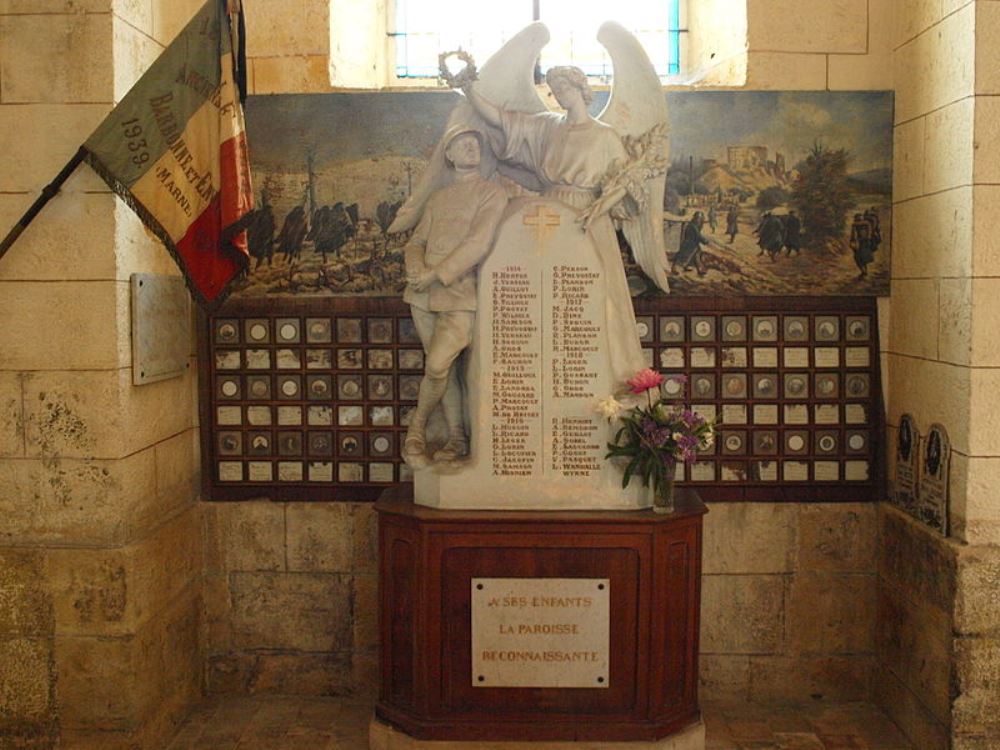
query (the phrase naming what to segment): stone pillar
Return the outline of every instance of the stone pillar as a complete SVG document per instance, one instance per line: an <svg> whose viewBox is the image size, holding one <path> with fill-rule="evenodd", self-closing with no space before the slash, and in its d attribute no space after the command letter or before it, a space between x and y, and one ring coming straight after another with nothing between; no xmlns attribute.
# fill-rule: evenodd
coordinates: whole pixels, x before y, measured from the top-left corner
<svg viewBox="0 0 1000 750"><path fill-rule="evenodd" d="M199 644L201 540L197 495L194 358L186 376L138 388L131 386L129 275L134 272L178 273L164 249L86 167L81 167L0 264L0 517L0 602L0 736L52 747L60 736L63 747L160 747L200 692L202 664ZM0 5L0 220L4 233L184 23L176 0L140 4L108 0L26 2L13 0Z"/></svg>

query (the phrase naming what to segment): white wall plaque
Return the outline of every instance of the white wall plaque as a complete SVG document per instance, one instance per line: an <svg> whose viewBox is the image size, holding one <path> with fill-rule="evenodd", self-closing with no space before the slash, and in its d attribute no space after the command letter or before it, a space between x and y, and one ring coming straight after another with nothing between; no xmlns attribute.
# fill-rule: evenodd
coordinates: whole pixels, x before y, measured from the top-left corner
<svg viewBox="0 0 1000 750"><path fill-rule="evenodd" d="M472 685L478 687L604 688L609 687L610 596L610 579L520 578L473 578L471 582L472 652Z"/></svg>
<svg viewBox="0 0 1000 750"><path fill-rule="evenodd" d="M130 278L131 300L133 372L133 384L138 386L182 375L187 368L191 349L191 326L190 297L181 277L149 274L132 274Z"/></svg>

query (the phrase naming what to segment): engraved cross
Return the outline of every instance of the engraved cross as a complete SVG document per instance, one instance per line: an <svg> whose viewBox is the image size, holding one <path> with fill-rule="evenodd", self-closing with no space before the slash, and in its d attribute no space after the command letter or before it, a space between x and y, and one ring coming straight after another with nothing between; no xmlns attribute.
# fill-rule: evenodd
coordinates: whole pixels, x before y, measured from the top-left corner
<svg viewBox="0 0 1000 750"><path fill-rule="evenodd" d="M539 205L535 209L533 213L526 214L523 218L523 225L534 230L533 232L536 244L542 244L556 227L560 226L561 220L559 214L551 210L547 207L543 205Z"/></svg>

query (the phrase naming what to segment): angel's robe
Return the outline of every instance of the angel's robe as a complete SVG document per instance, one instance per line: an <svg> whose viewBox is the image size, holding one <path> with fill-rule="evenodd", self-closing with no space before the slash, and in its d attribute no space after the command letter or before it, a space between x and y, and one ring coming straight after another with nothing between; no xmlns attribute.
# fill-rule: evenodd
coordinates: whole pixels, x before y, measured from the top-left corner
<svg viewBox="0 0 1000 750"><path fill-rule="evenodd" d="M529 169L542 181L545 196L564 202L581 211L589 207L598 195L600 185L615 161L625 161L626 153L620 137L614 129L593 118L582 124L570 124L563 115L548 113L533 114L501 111L503 142L493 144L500 159ZM606 324L612 374L618 388L624 388L625 382L646 366L638 336L634 312L615 231L610 217L605 214L591 221L588 231L600 257L606 283Z"/></svg>

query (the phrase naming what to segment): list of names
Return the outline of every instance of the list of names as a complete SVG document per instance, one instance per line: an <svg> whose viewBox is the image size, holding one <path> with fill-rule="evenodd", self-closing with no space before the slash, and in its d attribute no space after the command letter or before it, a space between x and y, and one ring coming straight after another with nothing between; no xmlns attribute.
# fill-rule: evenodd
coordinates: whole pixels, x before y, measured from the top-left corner
<svg viewBox="0 0 1000 750"><path fill-rule="evenodd" d="M539 470L539 428L541 389L541 339L537 314L539 294L527 272L518 266L509 265L492 272L492 353L493 367L491 431L493 475L498 476L530 476Z"/></svg>

